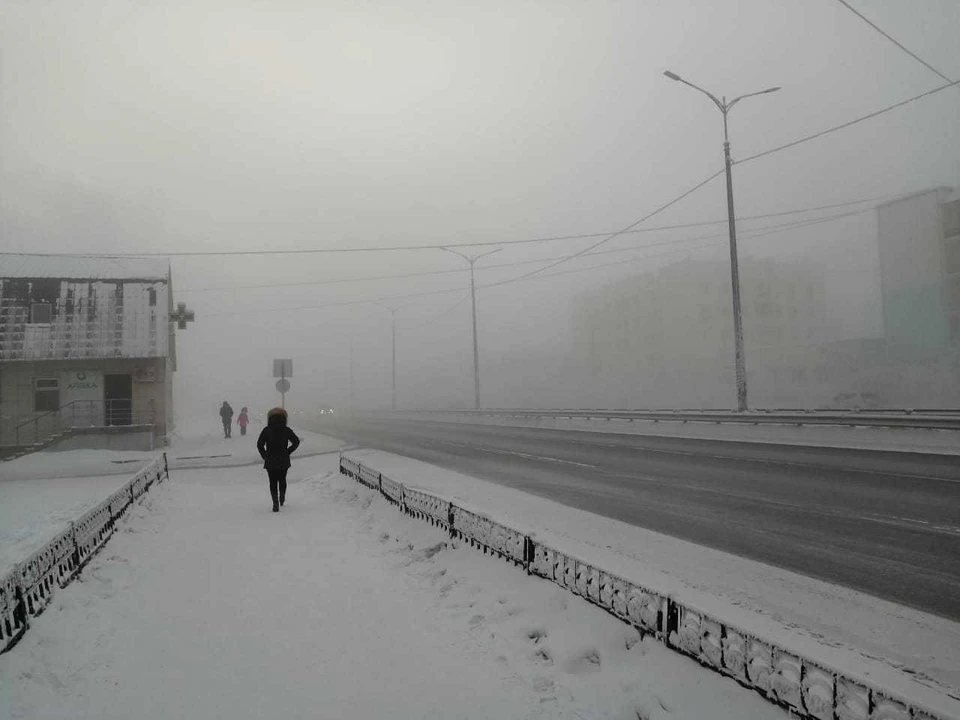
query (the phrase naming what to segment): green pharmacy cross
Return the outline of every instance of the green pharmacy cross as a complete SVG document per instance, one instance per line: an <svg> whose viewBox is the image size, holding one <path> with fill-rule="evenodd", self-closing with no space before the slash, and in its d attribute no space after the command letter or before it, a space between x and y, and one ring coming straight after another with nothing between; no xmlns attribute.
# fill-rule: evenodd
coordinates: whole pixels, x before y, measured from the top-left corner
<svg viewBox="0 0 960 720"><path fill-rule="evenodd" d="M187 328L187 323L195 321L195 314L193 310L188 310L185 302L179 302L177 306L177 311L171 315L170 320L177 323L178 329L183 330Z"/></svg>

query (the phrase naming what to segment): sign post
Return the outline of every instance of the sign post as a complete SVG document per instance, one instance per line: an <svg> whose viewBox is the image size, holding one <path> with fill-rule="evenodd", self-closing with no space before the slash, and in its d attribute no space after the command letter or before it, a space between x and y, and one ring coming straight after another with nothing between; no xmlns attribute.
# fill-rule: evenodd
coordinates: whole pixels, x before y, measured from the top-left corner
<svg viewBox="0 0 960 720"><path fill-rule="evenodd" d="M273 364L273 376L279 379L276 385L276 389L281 395L281 407L285 409L285 394L290 390L290 384L287 378L293 376L293 372L292 359L274 359Z"/></svg>

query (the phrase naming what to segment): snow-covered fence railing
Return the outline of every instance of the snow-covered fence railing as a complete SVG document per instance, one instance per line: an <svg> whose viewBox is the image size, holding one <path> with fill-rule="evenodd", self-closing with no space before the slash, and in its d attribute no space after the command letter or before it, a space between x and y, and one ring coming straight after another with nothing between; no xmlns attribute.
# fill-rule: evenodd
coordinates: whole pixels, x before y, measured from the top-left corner
<svg viewBox="0 0 960 720"><path fill-rule="evenodd" d="M642 633L652 635L672 649L697 660L701 665L727 676L803 718L811 720L960 720L960 715L947 715L896 695L861 678L767 640L653 588L646 587L552 547L516 529L424 491L409 487L341 454L340 472L375 490L409 514L446 529L450 535L486 552L522 566L529 573L551 581L636 627Z"/></svg>
<svg viewBox="0 0 960 720"><path fill-rule="evenodd" d="M23 561L13 566L0 580L0 653L10 650L29 627L29 618L39 616L49 603L57 587L63 588L78 575L81 569L103 545L114 531L115 524L135 500L144 494L154 483L170 477L165 453L143 468L119 489L102 502L92 508Z"/></svg>

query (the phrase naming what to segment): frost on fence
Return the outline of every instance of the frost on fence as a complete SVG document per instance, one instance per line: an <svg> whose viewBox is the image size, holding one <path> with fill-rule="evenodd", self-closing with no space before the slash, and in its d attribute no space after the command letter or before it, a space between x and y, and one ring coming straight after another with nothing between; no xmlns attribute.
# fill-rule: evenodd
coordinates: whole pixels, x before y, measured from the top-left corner
<svg viewBox="0 0 960 720"><path fill-rule="evenodd" d="M24 610L19 598L19 586L17 580L18 569L16 565L8 573L0 578L0 653L13 645L26 629L26 618Z"/></svg>
<svg viewBox="0 0 960 720"><path fill-rule="evenodd" d="M167 467L164 455L145 467L119 489L67 527L0 579L0 653L9 650L29 627L29 618L41 614L50 601L57 587L65 587L112 534L116 520L122 516L136 498L143 494L152 483L161 481Z"/></svg>
<svg viewBox="0 0 960 720"><path fill-rule="evenodd" d="M341 472L380 490L389 499L401 498L400 506L412 515L448 528L454 535L483 550L523 565L529 572L546 579L599 606L644 632L658 637L670 647L766 696L769 700L804 718L815 720L955 720L916 707L782 647L766 641L652 589L644 587L538 541L513 528L427 493L406 487L342 456Z"/></svg>
<svg viewBox="0 0 960 720"><path fill-rule="evenodd" d="M380 479L381 487L381 491L388 500L397 505L401 505L403 501L404 488L402 484L392 480L386 476L381 474Z"/></svg>
<svg viewBox="0 0 960 720"><path fill-rule="evenodd" d="M360 462L357 477L360 482L370 488L379 490L379 486L380 478L379 473L372 471L361 463Z"/></svg>
<svg viewBox="0 0 960 720"><path fill-rule="evenodd" d="M113 527L109 500L101 503L83 515L75 524L75 532L78 561L81 566L95 553L112 533Z"/></svg>
<svg viewBox="0 0 960 720"><path fill-rule="evenodd" d="M39 615L49 602L56 587L65 585L69 580L75 567L74 559L75 551L74 528L72 522L70 527L58 534L55 538L18 565L18 583L26 611L31 616Z"/></svg>
<svg viewBox="0 0 960 720"><path fill-rule="evenodd" d="M414 516L448 528L450 523L450 503L428 493L404 487L403 492L404 501L406 510Z"/></svg>

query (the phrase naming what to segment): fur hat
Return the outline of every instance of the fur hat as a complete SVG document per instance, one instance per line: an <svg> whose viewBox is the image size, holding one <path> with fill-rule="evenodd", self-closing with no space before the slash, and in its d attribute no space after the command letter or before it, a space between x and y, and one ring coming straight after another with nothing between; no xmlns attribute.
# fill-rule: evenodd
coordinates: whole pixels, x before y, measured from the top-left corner
<svg viewBox="0 0 960 720"><path fill-rule="evenodd" d="M288 416L286 410L279 407L275 407L267 412L268 421L272 417L279 416L286 420Z"/></svg>

